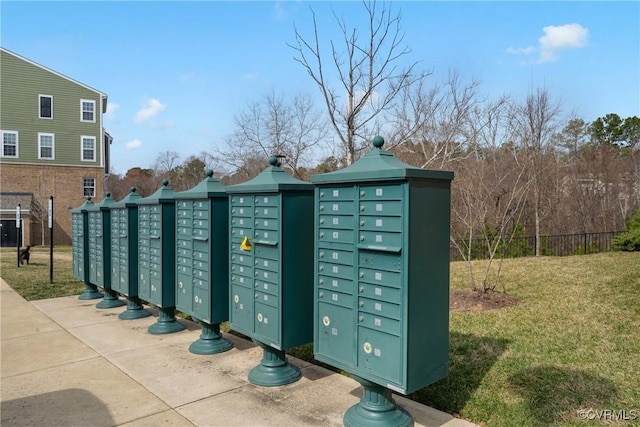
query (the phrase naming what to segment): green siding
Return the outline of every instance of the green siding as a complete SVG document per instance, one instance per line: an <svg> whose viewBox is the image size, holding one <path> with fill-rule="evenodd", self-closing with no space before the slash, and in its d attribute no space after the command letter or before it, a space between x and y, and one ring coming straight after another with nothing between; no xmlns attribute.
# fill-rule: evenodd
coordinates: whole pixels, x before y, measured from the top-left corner
<svg viewBox="0 0 640 427"><path fill-rule="evenodd" d="M0 129L19 132L19 158L0 158L0 161L8 163L35 163L97 167L101 165L101 149L103 142L101 123L102 115L101 94L52 72L4 51L0 51ZM38 133L53 133L55 137L55 147L54 160L38 160ZM96 137L95 161L82 161L81 135ZM48 95L53 97L53 119L39 119L39 95ZM95 122L81 122L81 99L91 100L95 101Z"/></svg>

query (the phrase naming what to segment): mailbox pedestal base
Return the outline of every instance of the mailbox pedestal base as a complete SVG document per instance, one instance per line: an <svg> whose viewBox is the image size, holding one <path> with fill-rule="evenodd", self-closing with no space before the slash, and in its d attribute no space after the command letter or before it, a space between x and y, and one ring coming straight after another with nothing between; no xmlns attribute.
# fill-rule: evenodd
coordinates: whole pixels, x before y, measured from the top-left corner
<svg viewBox="0 0 640 427"><path fill-rule="evenodd" d="M359 403L348 409L343 418L344 427L373 427L394 426L403 427L413 426L413 420L410 414L404 409L396 404L391 395L391 391L386 388L359 377L353 376L364 388L362 397Z"/></svg>
<svg viewBox="0 0 640 427"><path fill-rule="evenodd" d="M220 325L219 323L212 325L202 322L198 322L202 327L202 332L199 339L191 344L189 348L190 352L195 354L204 355L214 354L224 352L231 349L233 346L229 341L222 337L220 330Z"/></svg>
<svg viewBox="0 0 640 427"><path fill-rule="evenodd" d="M79 295L78 299L81 300L88 300L102 298L103 294L102 293L98 291L97 286L94 285L89 283L85 282L85 289L83 293L84 294Z"/></svg>
<svg viewBox="0 0 640 427"><path fill-rule="evenodd" d="M97 303L96 308L101 309L113 308L123 306L125 303L119 299L117 295L113 290L109 289L104 289L104 297L101 302Z"/></svg>
<svg viewBox="0 0 640 427"><path fill-rule="evenodd" d="M137 297L128 297L127 305L127 309L118 316L119 320L131 320L143 318L151 316L151 312L143 308L140 299Z"/></svg>
<svg viewBox="0 0 640 427"><path fill-rule="evenodd" d="M159 309L159 316L157 322L148 328L148 332L152 334L167 334L181 331L185 329L184 325L176 320L175 313L175 307L166 307Z"/></svg>
<svg viewBox="0 0 640 427"><path fill-rule="evenodd" d="M269 346L258 341L254 340L254 342L263 348L263 356L261 364L251 369L248 375L249 381L253 384L267 387L284 385L292 383L298 380L301 376L301 372L296 366L289 364L283 350L277 350Z"/></svg>

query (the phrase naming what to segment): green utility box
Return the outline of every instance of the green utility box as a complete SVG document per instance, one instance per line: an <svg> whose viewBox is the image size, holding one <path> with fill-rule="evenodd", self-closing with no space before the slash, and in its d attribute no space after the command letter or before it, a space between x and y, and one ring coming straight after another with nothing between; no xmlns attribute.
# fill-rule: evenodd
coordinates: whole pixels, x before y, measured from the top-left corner
<svg viewBox="0 0 640 427"><path fill-rule="evenodd" d="M79 207L70 210L72 223L72 270L73 276L85 284L85 291L77 298L84 300L101 298L103 295L98 290L96 285L90 282L89 267L89 236L88 209L94 206L91 197L87 197L84 203Z"/></svg>
<svg viewBox="0 0 640 427"><path fill-rule="evenodd" d="M285 349L309 342L313 339L313 188L311 184L293 178L280 168L276 157L270 157L270 166L255 178L245 183L227 187L230 201L230 305L230 328L250 337L264 349L263 362L249 373L249 381L257 385L272 386L287 384L300 378L300 370L286 362Z"/></svg>
<svg viewBox="0 0 640 427"><path fill-rule="evenodd" d="M213 178L213 171L208 170L205 179L190 190L175 193L176 205L176 307L179 311L194 317L202 326L202 333L199 339L190 346L190 352L197 354L213 354L232 349L232 344L220 335L220 323L229 320L229 264L228 227L229 209L228 196L223 185Z"/></svg>
<svg viewBox="0 0 640 427"><path fill-rule="evenodd" d="M138 200L138 275L139 297L144 300L158 307L160 311L157 323L149 327L149 332L153 334L165 334L184 330L184 325L178 322L175 317L175 302L176 290L175 286L176 266L175 234L176 228L175 193L168 185L168 180L164 180L160 189L150 196Z"/></svg>
<svg viewBox="0 0 640 427"><path fill-rule="evenodd" d="M138 201L141 197L136 191L136 187L131 187L130 191L123 199L110 205L111 225L111 289L127 297L128 301L126 310L119 315L120 320L131 320L150 316L151 312L143 308L138 292L138 266L136 258L138 253Z"/></svg>
<svg viewBox="0 0 640 427"><path fill-rule="evenodd" d="M366 387L381 388L407 394L445 377L448 372L449 296L450 183L453 178L453 172L419 169L403 163L381 147L385 140L376 136L373 150L351 166L335 172L312 176L311 180L315 185L315 268L314 355L315 359L352 373ZM353 411L345 416L345 424L356 425L361 421Z"/></svg>
<svg viewBox="0 0 640 427"><path fill-rule="evenodd" d="M89 282L104 289L104 299L95 306L98 308L110 308L122 306L124 303L118 299L117 295L111 288L111 226L110 228L111 218L110 207L115 201L110 197L110 193L106 193L106 197L98 204L87 208L88 224L88 245L89 267Z"/></svg>

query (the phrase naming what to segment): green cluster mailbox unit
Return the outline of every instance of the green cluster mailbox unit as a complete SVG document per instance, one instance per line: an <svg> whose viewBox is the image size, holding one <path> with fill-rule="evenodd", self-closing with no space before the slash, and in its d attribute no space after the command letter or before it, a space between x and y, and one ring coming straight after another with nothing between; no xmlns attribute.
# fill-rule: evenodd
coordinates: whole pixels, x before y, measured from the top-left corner
<svg viewBox="0 0 640 427"><path fill-rule="evenodd" d="M263 348L263 357L261 363L249 372L248 378L251 383L264 386L275 386L292 383L301 377L300 370L286 361L285 350L311 341L313 337L313 188L311 184L293 178L280 168L276 157L270 157L270 166L255 178L245 183L227 187L230 203L230 273L230 328L246 335Z"/></svg>
<svg viewBox="0 0 640 427"><path fill-rule="evenodd" d="M84 282L85 286L85 291L77 298L81 300L87 300L101 298L104 296L98 290L95 284L90 283L89 272L89 256L88 252L89 248L88 209L92 207L93 203L91 197L87 197L84 203L79 207L70 210L72 223L72 272L74 277Z"/></svg>
<svg viewBox="0 0 640 427"><path fill-rule="evenodd" d="M231 349L233 345L220 334L220 323L229 320L229 281L228 221L229 209L228 196L223 185L213 178L213 171L207 170L205 179L190 190L175 193L176 209L176 309L191 316L202 325L201 337L190 346L190 352L197 354L215 354Z"/></svg>
<svg viewBox="0 0 640 427"><path fill-rule="evenodd" d="M129 192L123 199L110 205L111 226L111 251L110 255L111 261L111 289L127 297L127 309L118 316L122 320L132 320L150 316L151 312L143 308L138 292L138 265L136 259L138 252L138 201L141 197L136 191L136 187L131 187Z"/></svg>
<svg viewBox="0 0 640 427"><path fill-rule="evenodd" d="M345 425L368 425L378 421L395 425L411 425L411 417L391 399L391 390L407 394L443 378L448 373L450 188L453 172L419 169L403 163L381 147L385 141L377 136L373 142L375 148L356 163L339 171L312 176L311 180L315 185L315 259L314 356L318 360L349 372L364 386L365 391L361 402L348 410L344 417Z"/></svg>
<svg viewBox="0 0 640 427"><path fill-rule="evenodd" d="M89 267L89 282L104 289L104 299L95 306L101 309L118 307L124 305L117 295L111 288L111 225L111 218L110 207L115 201L110 197L110 193L106 193L105 198L99 203L87 208L88 226L88 245Z"/></svg>
<svg viewBox="0 0 640 427"><path fill-rule="evenodd" d="M150 196L138 200L138 285L139 297L159 308L159 316L157 322L149 327L148 331L153 334L164 334L182 331L186 327L175 319L175 307L176 291L175 284L176 270L175 265L176 259L175 240L176 222L175 192L168 185L168 181L164 180L160 189Z"/></svg>

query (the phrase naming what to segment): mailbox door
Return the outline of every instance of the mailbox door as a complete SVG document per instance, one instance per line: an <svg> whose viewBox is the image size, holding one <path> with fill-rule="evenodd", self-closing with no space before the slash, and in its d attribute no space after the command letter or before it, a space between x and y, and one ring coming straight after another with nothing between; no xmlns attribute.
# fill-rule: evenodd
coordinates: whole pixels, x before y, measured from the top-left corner
<svg viewBox="0 0 640 427"><path fill-rule="evenodd" d="M73 266L73 275L78 279L83 281L85 280L84 261L85 254L84 239L84 232L83 215L79 211L78 213L72 213L72 244Z"/></svg>
<svg viewBox="0 0 640 427"><path fill-rule="evenodd" d="M280 220L280 193L263 193L261 194L238 194L230 196L230 243L231 247L230 270L230 287L232 306L230 319L233 329L271 345L281 349L281 283Z"/></svg>
<svg viewBox="0 0 640 427"><path fill-rule="evenodd" d="M355 197L355 188L351 185L316 189L316 284L315 329L315 350L317 357L334 360L346 367L356 367L356 354L353 341L356 329L354 299L357 295L353 269L356 264L355 231L357 203Z"/></svg>
<svg viewBox="0 0 640 427"><path fill-rule="evenodd" d="M253 268L256 248L252 241L254 230L254 198L250 195L236 194L230 196L230 236L229 240L231 257L230 258L230 270L229 274L231 306L230 315L230 322L232 329L252 337L255 331L254 326L254 273Z"/></svg>
<svg viewBox="0 0 640 427"><path fill-rule="evenodd" d="M146 301L151 302L151 284L150 253L151 249L150 244L150 206L146 205L140 205L138 209L138 287L139 297Z"/></svg>
<svg viewBox="0 0 640 427"><path fill-rule="evenodd" d="M97 229L97 218L100 212L88 212L88 234L87 238L88 244L89 270L89 282L95 285L98 285L97 278L97 267L96 263L97 247L97 241L98 239L96 235Z"/></svg>
<svg viewBox="0 0 640 427"><path fill-rule="evenodd" d="M199 199L195 200L178 200L176 204L176 255L177 268L176 309L205 322L211 322L211 302L210 289L211 285L210 262L211 247L209 242L210 212L210 204L208 199Z"/></svg>
<svg viewBox="0 0 640 427"><path fill-rule="evenodd" d="M405 356L403 336L405 318L403 263L405 237L402 220L404 189L403 182L396 184L328 186L316 189L316 243L316 283L315 352L319 360L332 362L358 375L400 389L404 380L403 363Z"/></svg>
<svg viewBox="0 0 640 427"><path fill-rule="evenodd" d="M114 291L121 292L121 287L119 270L120 246L119 240L120 230L120 209L111 209L111 221L110 225L111 233L111 250L109 255L111 258L111 267L109 272L111 280L111 287Z"/></svg>

